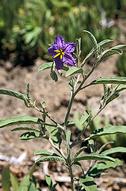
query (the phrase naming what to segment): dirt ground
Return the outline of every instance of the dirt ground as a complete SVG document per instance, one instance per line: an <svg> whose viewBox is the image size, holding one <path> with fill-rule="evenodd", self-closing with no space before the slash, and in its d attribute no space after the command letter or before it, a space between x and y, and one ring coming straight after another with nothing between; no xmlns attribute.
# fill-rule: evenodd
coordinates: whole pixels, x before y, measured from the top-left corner
<svg viewBox="0 0 126 191"><path fill-rule="evenodd" d="M60 79L57 83L51 80L48 71L45 71L41 73L37 73L38 66L43 62L39 59L37 59L35 65L29 68L22 68L18 66L14 68L11 68L11 64L8 62L3 63L2 61L0 64L0 88L6 88L22 92L24 92L27 83L31 84L30 85L30 90L34 98L37 100L46 102L48 110L53 118L61 122L63 121L69 97L69 89L67 81L64 79ZM0 130L0 172L3 166L9 163L12 172L19 176L23 176L27 171L27 167L31 166L34 160L33 152L36 150L40 150L42 148L47 149L51 146L49 144L40 140L34 141L28 141L26 142L19 140L19 134L16 132L11 132L12 127L7 127ZM16 115L22 115L29 114L34 116L39 115L36 111L25 107L22 101L15 99L16 98L0 95L0 119ZM99 99L102 94L102 86L98 85L100 86L88 88L83 92L83 91L76 97L75 102L72 109L72 114L76 111L84 111L85 107L88 106L95 112L97 111L99 103ZM106 174L97 181L103 191L126 191L126 170L121 168L120 168L115 171L111 171L107 174ZM122 124L126 124L126 92L124 92L118 99L109 104L105 110L101 114L101 116L107 116L111 123ZM95 77L111 76L115 75L116 70L115 63L118 57L114 56L99 66L89 80L97 79ZM38 173L37 171L35 176L39 176L40 179L43 179L43 174L48 171L48 166L44 165L42 168L43 170ZM68 190L63 186L59 186L58 191L64 190L62 191ZM58 172L56 175L55 179L59 179ZM63 180L58 180L62 182ZM64 177L66 176L64 173Z"/></svg>

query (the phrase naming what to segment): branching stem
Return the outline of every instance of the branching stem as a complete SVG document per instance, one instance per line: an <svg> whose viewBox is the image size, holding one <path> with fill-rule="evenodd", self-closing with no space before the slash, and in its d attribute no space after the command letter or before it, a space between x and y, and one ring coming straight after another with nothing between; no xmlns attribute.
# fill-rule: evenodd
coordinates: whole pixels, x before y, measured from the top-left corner
<svg viewBox="0 0 126 191"><path fill-rule="evenodd" d="M77 93L83 89L93 84L91 84L91 83L86 86L82 87L85 82L92 73L94 70L96 66L94 65L87 75L86 76L85 78L83 75L83 79L79 86L78 86L76 90L76 86L77 86L80 76L80 73L77 77L77 79L73 88L71 91L71 94L68 106L67 114L66 112L64 123L65 127L67 126L67 122L69 117L70 112L72 107L73 101Z"/></svg>

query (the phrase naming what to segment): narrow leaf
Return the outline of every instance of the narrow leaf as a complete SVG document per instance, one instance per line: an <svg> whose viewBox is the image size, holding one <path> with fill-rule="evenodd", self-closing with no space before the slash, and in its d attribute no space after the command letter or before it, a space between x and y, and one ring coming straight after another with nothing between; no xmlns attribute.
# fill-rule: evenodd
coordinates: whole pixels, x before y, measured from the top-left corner
<svg viewBox="0 0 126 191"><path fill-rule="evenodd" d="M16 116L14 117L0 120L0 128L3 128L1 127L12 125L26 123L38 123L39 119L37 117L27 116Z"/></svg>
<svg viewBox="0 0 126 191"><path fill-rule="evenodd" d="M92 49L86 56L83 61L81 66L84 66L85 63L89 61L92 56L93 58L93 56L95 53L95 49Z"/></svg>
<svg viewBox="0 0 126 191"><path fill-rule="evenodd" d="M5 167L2 172L2 185L3 191L10 191L11 182L10 181L10 172L9 167Z"/></svg>
<svg viewBox="0 0 126 191"><path fill-rule="evenodd" d="M30 176L28 175L26 175L23 179L20 184L19 190L17 191L28 191L29 190L30 180Z"/></svg>
<svg viewBox="0 0 126 191"><path fill-rule="evenodd" d="M90 135L91 136L86 139L91 139L96 138L100 136L102 136L114 134L122 133L126 133L126 126L111 126L107 127L95 130L94 134Z"/></svg>
<svg viewBox="0 0 126 191"><path fill-rule="evenodd" d="M75 67L70 67L68 71L66 73L66 77L79 73L83 73L83 70L81 68Z"/></svg>
<svg viewBox="0 0 126 191"><path fill-rule="evenodd" d="M98 43L98 46L100 46L100 48L104 48L114 40L109 39L105 39L107 40L104 40Z"/></svg>
<svg viewBox="0 0 126 191"><path fill-rule="evenodd" d="M71 136L71 131L69 130L66 131L66 137L67 145L69 148Z"/></svg>
<svg viewBox="0 0 126 191"><path fill-rule="evenodd" d="M116 158L114 162L110 161L103 161L105 162L102 161L97 163L88 171L88 175L93 177L97 177L101 175L101 173L107 170L107 169L114 168L115 169L117 167L122 165L123 163L121 160L117 159Z"/></svg>
<svg viewBox="0 0 126 191"><path fill-rule="evenodd" d="M97 41L93 34L86 30L83 31L83 32L88 34L89 37L92 43L92 46L95 47L93 48L97 50L98 46Z"/></svg>
<svg viewBox="0 0 126 191"><path fill-rule="evenodd" d="M94 84L126 84L126 77L113 77L109 78L101 78L97 79L91 83Z"/></svg>
<svg viewBox="0 0 126 191"><path fill-rule="evenodd" d="M58 77L56 72L54 71L55 70L51 71L50 75L52 79L52 80L56 81L54 82L58 81Z"/></svg>
<svg viewBox="0 0 126 191"><path fill-rule="evenodd" d="M95 182L93 178L88 176L81 178L80 179L81 190L90 191L99 191Z"/></svg>
<svg viewBox="0 0 126 191"><path fill-rule="evenodd" d="M52 68L53 64L53 62L48 62L50 63L44 63L39 66L38 70L39 72L47 69Z"/></svg>
<svg viewBox="0 0 126 191"><path fill-rule="evenodd" d="M50 126L46 126L46 130L48 131L49 136L54 143L56 144L60 144L62 140L61 137L61 131L56 127Z"/></svg>
<svg viewBox="0 0 126 191"><path fill-rule="evenodd" d="M81 115L80 114L79 112L75 112L74 115L74 120L73 120L77 128L81 130L84 129L85 126L84 125L89 117L89 114L87 112L83 112L85 113Z"/></svg>
<svg viewBox="0 0 126 191"><path fill-rule="evenodd" d="M103 52L102 53L99 57L99 62L103 62L104 61L109 57L115 54L117 54L121 55L122 54L122 50L114 49L111 48L111 49L106 50Z"/></svg>
<svg viewBox="0 0 126 191"><path fill-rule="evenodd" d="M112 148L104 151L100 154L106 155L110 155L116 153L126 153L126 147L114 147L116 148Z"/></svg>
<svg viewBox="0 0 126 191"><path fill-rule="evenodd" d="M117 45L111 48L114 50L126 50L126 45Z"/></svg>
<svg viewBox="0 0 126 191"><path fill-rule="evenodd" d="M20 135L20 139L23 140L29 140L37 138L40 138L40 132L36 132L30 131L32 132L29 131L27 132L26 132Z"/></svg>
<svg viewBox="0 0 126 191"><path fill-rule="evenodd" d="M114 159L110 157L99 154L85 154L84 156L80 156L75 158L74 161L75 162L77 162L83 160L104 160L102 161L106 160L110 161L114 161Z"/></svg>
<svg viewBox="0 0 126 191"><path fill-rule="evenodd" d="M27 96L25 94L11 90L7 89L0 89L0 94L6 95L10 96L15 97L22 100L26 102L27 100Z"/></svg>
<svg viewBox="0 0 126 191"><path fill-rule="evenodd" d="M34 128L24 127L18 127L11 130L12 131L29 131L27 130L35 132L40 132L40 130Z"/></svg>
<svg viewBox="0 0 126 191"><path fill-rule="evenodd" d="M93 58L94 53L95 54L97 47L95 47L96 49L93 48L86 56L82 63L82 67L92 56ZM104 40L99 43L98 42L98 47L103 48L105 48L108 44L112 42L113 41L109 39L105 39L107 40Z"/></svg>
<svg viewBox="0 0 126 191"><path fill-rule="evenodd" d="M13 190L14 191L18 191L19 185L19 183L17 178L18 177L14 176L11 172L10 177Z"/></svg>
<svg viewBox="0 0 126 191"><path fill-rule="evenodd" d="M55 153L45 150L41 150L39 151L35 151L34 154L37 155L50 156L54 154Z"/></svg>
<svg viewBox="0 0 126 191"><path fill-rule="evenodd" d="M58 156L46 156L44 157L40 157L40 158L36 160L36 163L48 161L58 161L65 162L65 161L62 157Z"/></svg>
<svg viewBox="0 0 126 191"><path fill-rule="evenodd" d="M45 179L48 186L51 188L53 184L52 181L51 177L47 175L46 175Z"/></svg>

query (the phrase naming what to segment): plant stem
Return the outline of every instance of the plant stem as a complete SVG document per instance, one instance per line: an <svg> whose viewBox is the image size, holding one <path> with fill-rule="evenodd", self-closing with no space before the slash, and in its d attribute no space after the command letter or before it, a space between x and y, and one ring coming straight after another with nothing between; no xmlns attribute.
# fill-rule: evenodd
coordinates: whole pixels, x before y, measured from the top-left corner
<svg viewBox="0 0 126 191"><path fill-rule="evenodd" d="M95 67L95 65L94 65L87 75L85 76L87 77L84 77L81 83L77 89L76 88L75 95L81 90L91 85L91 84L88 85L84 87L82 87L85 82L92 73L94 71Z"/></svg>
<svg viewBox="0 0 126 191"><path fill-rule="evenodd" d="M63 126L55 121L54 119L50 116L47 111L44 113L44 111L42 111L40 108L37 107L36 105L34 105L34 109L41 113L41 114L45 114L51 122L52 121L55 125L52 124L49 124L49 126L58 126L60 129L64 130ZM46 123L45 124L46 125ZM48 124L47 125L48 125Z"/></svg>
<svg viewBox="0 0 126 191"><path fill-rule="evenodd" d="M85 76L87 77L83 77L83 79L81 83L77 88L76 90L76 86L77 86L80 76L79 74L77 78L77 79L73 88L71 91L71 95L68 106L67 112L65 116L64 125L66 129L68 119L69 117L70 112L72 107L73 101L77 93L83 89L93 84L91 83L83 87L83 85L88 78L92 73L94 70L96 66L97 65L94 65L87 75Z"/></svg>
<svg viewBox="0 0 126 191"><path fill-rule="evenodd" d="M31 177L36 169L37 165L35 162L30 169L28 173Z"/></svg>
<svg viewBox="0 0 126 191"><path fill-rule="evenodd" d="M65 118L64 123L65 127L67 125L67 121L70 113L73 102L74 98L76 95L76 87L78 83L80 77L80 73L77 77L75 84L72 90L71 91L71 96L69 102L68 108Z"/></svg>
<svg viewBox="0 0 126 191"><path fill-rule="evenodd" d="M74 186L74 180L72 168L71 163L69 166L69 171L71 179L71 190L74 191L75 191Z"/></svg>
<svg viewBox="0 0 126 191"><path fill-rule="evenodd" d="M68 118L70 113L73 101L75 96L73 91L71 91L71 96L69 101L68 108L65 118L64 123L65 127L67 124Z"/></svg>

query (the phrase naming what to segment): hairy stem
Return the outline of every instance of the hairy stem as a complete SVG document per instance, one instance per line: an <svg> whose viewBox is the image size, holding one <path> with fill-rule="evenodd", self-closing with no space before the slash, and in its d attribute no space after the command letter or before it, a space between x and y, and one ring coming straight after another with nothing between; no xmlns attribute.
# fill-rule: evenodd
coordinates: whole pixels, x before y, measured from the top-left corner
<svg viewBox="0 0 126 191"><path fill-rule="evenodd" d="M71 96L69 102L68 108L65 118L64 123L66 127L69 116L72 106L74 98L76 95L76 87L80 78L80 73L77 77L77 80L76 78L75 84L72 90L71 91Z"/></svg>
<svg viewBox="0 0 126 191"><path fill-rule="evenodd" d="M71 180L71 190L74 191L75 191L74 183L74 179L73 174L72 167L73 166L69 165L69 172Z"/></svg>
<svg viewBox="0 0 126 191"><path fill-rule="evenodd" d="M93 72L95 68L95 65L94 65L87 75L84 77L81 83L77 89L76 88L75 94L75 96L78 92L87 87L91 85L90 84L84 87L81 86L83 86L85 82L88 78Z"/></svg>
<svg viewBox="0 0 126 191"><path fill-rule="evenodd" d="M73 101L75 96L72 90L71 93L71 97L68 105L68 109L65 117L64 124L66 127L67 125L67 123L69 116L72 106Z"/></svg>

